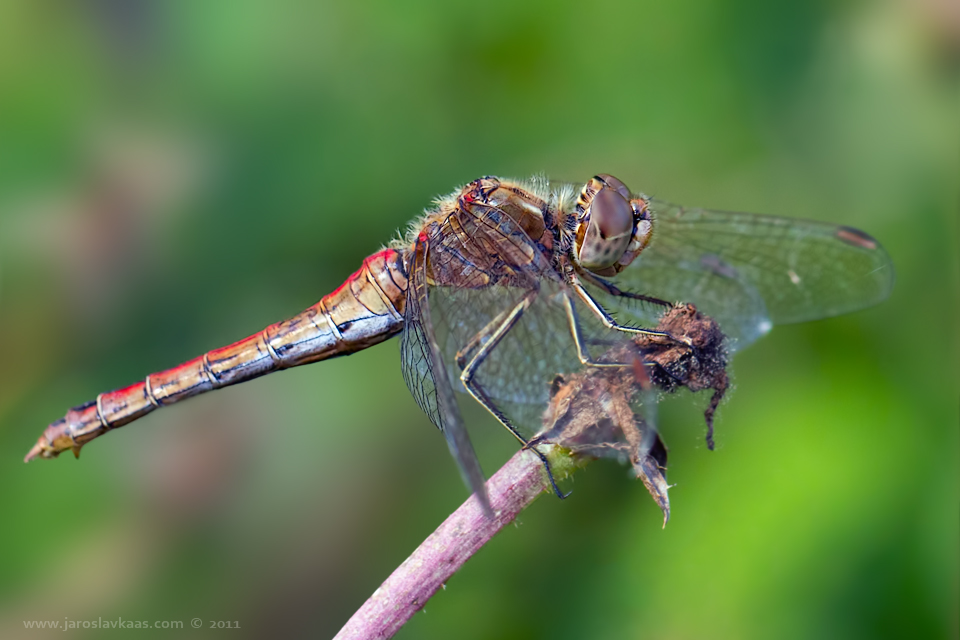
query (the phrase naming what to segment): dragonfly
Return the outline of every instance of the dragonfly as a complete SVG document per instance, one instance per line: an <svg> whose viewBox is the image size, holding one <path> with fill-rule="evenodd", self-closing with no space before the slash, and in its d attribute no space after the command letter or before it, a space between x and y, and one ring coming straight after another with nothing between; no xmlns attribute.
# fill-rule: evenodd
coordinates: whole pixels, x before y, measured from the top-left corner
<svg viewBox="0 0 960 640"><path fill-rule="evenodd" d="M637 339L683 343L686 339L655 328L663 314L680 302L691 303L718 323L732 352L747 346L779 324L803 322L859 310L886 299L895 281L892 261L879 242L861 230L826 222L685 207L630 191L620 179L599 173L581 186L536 177L523 181L484 176L441 198L412 223L406 234L373 254L341 286L304 311L248 337L75 407L49 426L25 458L52 458L69 449L77 455L85 443L171 403L280 370L358 352L399 334L403 377L417 404L443 434L467 486L489 513L485 478L466 429L458 399L472 397L526 447L538 433L556 376L596 367L635 366L605 358L614 345Z"/></svg>

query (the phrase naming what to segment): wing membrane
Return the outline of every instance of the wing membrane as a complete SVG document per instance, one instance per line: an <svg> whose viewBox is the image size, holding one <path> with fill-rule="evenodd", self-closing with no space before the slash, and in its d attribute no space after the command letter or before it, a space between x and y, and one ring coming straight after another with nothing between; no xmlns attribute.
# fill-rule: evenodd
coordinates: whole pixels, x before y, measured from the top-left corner
<svg viewBox="0 0 960 640"><path fill-rule="evenodd" d="M557 376L582 370L566 309L565 298L573 300L588 352L598 357L614 345L630 340L630 335L607 329L573 293L553 267L543 247L532 241L512 219L494 207L474 203L469 210L456 210L433 235L428 258L429 306L433 320L434 338L443 357L451 387L462 393L469 393L460 378L463 368L491 339L497 328L520 306L523 312L477 366L473 381L494 404L496 409L522 436L530 438L543 428L543 414L549 401L551 385Z"/></svg>
<svg viewBox="0 0 960 640"><path fill-rule="evenodd" d="M466 484L477 497L488 516L493 516L485 486L485 478L461 417L436 339L427 292L427 262L428 242L422 240L417 243L410 275L405 313L405 324L401 339L401 356L403 376L418 405L444 434L450 451L457 463Z"/></svg>
<svg viewBox="0 0 960 640"><path fill-rule="evenodd" d="M855 229L822 222L731 212L691 209L653 199L650 204L655 217L654 238L633 263L613 280L619 286L671 301L691 302L716 320L740 349L767 332L775 324L786 324L824 318L861 309L881 301L889 295L894 281L894 270L888 254L875 239ZM605 296L604 303L641 322L650 323L649 313Z"/></svg>

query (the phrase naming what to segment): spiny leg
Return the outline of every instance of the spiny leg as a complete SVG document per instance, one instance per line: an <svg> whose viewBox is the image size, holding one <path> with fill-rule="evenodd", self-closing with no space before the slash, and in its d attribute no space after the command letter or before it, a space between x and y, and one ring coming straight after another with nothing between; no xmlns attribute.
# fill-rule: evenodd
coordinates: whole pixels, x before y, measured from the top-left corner
<svg viewBox="0 0 960 640"><path fill-rule="evenodd" d="M497 327L504 323L508 316L516 311L512 308L505 310L499 314L492 320L479 332L472 337L456 354L456 361L462 372L465 369L468 359L473 359L473 355L480 346L483 340L488 338L495 331ZM520 304L525 304L522 300Z"/></svg>
<svg viewBox="0 0 960 640"><path fill-rule="evenodd" d="M599 362L593 359L584 346L587 341L582 335L573 300L568 293L564 298L568 320L580 361L584 366L603 367L635 367L637 363L636 359L626 362ZM685 339L677 338L668 333L642 330L634 330L645 335L661 335L685 345L693 349L697 348ZM683 381L668 370L661 367L661 372L681 383ZM658 366L655 362L648 362L639 357L639 360L643 365L652 369ZM671 306L669 302L664 304Z"/></svg>
<svg viewBox="0 0 960 640"><path fill-rule="evenodd" d="M674 307L673 303L654 297L622 290L610 282L588 271L578 271L578 275L588 282L596 286L612 296L625 298L653 304L669 308Z"/></svg>
<svg viewBox="0 0 960 640"><path fill-rule="evenodd" d="M588 307L601 321L606 328L633 334L664 338L677 343L692 346L690 340L686 338L678 338L666 332L640 328L630 327L617 323L613 318L586 290L583 286L578 277L574 275L571 285L574 290L581 299Z"/></svg>
<svg viewBox="0 0 960 640"><path fill-rule="evenodd" d="M567 292L563 297L570 330L576 347L578 358L582 365L596 367L630 367L634 365L634 361L626 362L599 362L592 357L584 345L586 341L582 333L579 320L577 317L573 297ZM642 334L652 333L654 335L670 335L660 332L647 332L643 329ZM644 365L650 366L654 366L654 363L643 362Z"/></svg>
<svg viewBox="0 0 960 640"><path fill-rule="evenodd" d="M522 300L510 310L500 314L470 340L457 354L457 362L461 369L460 379L471 396L489 412L522 443L523 449L528 449L538 456L544 465L550 483L556 495L563 500L568 495L561 492L552 473L549 462L544 454L530 444L519 432L507 417L498 408L482 387L474 378L478 368L502 339L516 324L525 310L531 306L539 293L536 289L527 293ZM468 363L467 355L473 353Z"/></svg>

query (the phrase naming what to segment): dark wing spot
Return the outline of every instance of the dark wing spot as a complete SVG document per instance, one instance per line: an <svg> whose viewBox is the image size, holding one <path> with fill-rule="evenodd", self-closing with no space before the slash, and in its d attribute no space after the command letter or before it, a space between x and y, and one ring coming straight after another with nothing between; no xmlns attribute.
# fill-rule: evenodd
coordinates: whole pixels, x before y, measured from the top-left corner
<svg viewBox="0 0 960 640"><path fill-rule="evenodd" d="M857 229L849 227L840 227L835 234L837 238L844 242L864 249L871 250L877 249L878 245L877 241L867 234Z"/></svg>

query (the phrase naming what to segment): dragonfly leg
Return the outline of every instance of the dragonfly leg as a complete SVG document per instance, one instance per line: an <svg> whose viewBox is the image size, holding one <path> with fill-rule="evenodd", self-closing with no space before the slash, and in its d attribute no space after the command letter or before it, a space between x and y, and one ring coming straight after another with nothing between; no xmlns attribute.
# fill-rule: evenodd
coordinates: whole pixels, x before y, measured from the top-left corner
<svg viewBox="0 0 960 640"><path fill-rule="evenodd" d="M504 323L508 316L515 313L515 309L507 309L499 314L487 324L487 326L471 338L463 348L459 349L456 355L456 361L462 372L467 365L468 361L473 359L475 353L485 339L489 339L498 327ZM519 319L519 315L513 322L514 323ZM526 304L522 300L520 304Z"/></svg>
<svg viewBox="0 0 960 640"><path fill-rule="evenodd" d="M630 327L617 323L613 318L586 290L578 278L570 284L580 298L601 321L606 328L616 330L627 333L663 338L692 347L692 344L688 338L679 338L674 336L667 332L640 328Z"/></svg>
<svg viewBox="0 0 960 640"><path fill-rule="evenodd" d="M519 432L506 415L502 413L475 378L477 370L486 358L503 338L516 324L524 313L536 299L539 291L533 290L526 294L522 300L511 309L500 314L469 341L465 347L458 352L457 361L461 369L460 379L471 396L499 421L522 445L523 449L530 450L539 457L544 466L550 483L556 495L563 500L569 495L562 493L555 480L549 462L544 454L530 444ZM467 356L470 352L474 354L467 361Z"/></svg>
<svg viewBox="0 0 960 640"><path fill-rule="evenodd" d="M669 308L675 306L667 301L654 297L621 290L612 283L588 271L579 271L578 275L588 282L596 286L612 296L619 297L646 302Z"/></svg>
<svg viewBox="0 0 960 640"><path fill-rule="evenodd" d="M658 366L655 362L650 362L640 358L625 362L599 362L592 357L585 346L587 341L583 336L572 297L568 293L564 298L565 307L571 332L577 351L579 360L584 366L601 367L637 367L638 360L643 365L652 369ZM645 335L666 336L667 338L695 348L684 339L677 338L668 333L643 330L632 330ZM682 383L680 379L668 370L661 368L663 373ZM625 330L631 331L630 327Z"/></svg>
<svg viewBox="0 0 960 640"><path fill-rule="evenodd" d="M592 357L585 346L586 341L582 333L579 320L577 316L574 304L574 300L570 294L566 294L563 298L572 336L577 350L578 358L582 365L596 367L631 367L635 365L635 361L627 362L599 362ZM672 338L669 334L661 332L641 330L636 330L637 333L650 334L658 336L666 336ZM655 363L643 361L641 363L647 366L655 366Z"/></svg>

